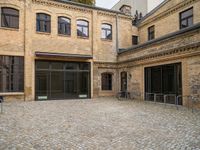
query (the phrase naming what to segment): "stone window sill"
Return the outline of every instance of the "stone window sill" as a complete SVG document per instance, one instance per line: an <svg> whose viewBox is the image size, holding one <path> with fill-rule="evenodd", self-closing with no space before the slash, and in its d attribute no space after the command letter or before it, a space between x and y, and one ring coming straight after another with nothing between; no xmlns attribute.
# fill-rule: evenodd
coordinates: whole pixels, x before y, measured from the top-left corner
<svg viewBox="0 0 200 150"><path fill-rule="evenodd" d="M63 37L71 37L71 35L59 34L57 34L58 36Z"/></svg>
<svg viewBox="0 0 200 150"><path fill-rule="evenodd" d="M21 96L19 95L23 96L24 94L24 92L7 92L3 93L0 93L0 96Z"/></svg>
<svg viewBox="0 0 200 150"><path fill-rule="evenodd" d="M112 42L112 39L107 39L101 38L102 41L108 42Z"/></svg>
<svg viewBox="0 0 200 150"><path fill-rule="evenodd" d="M89 39L89 37L87 37L77 36L78 39Z"/></svg>
<svg viewBox="0 0 200 150"><path fill-rule="evenodd" d="M13 31L19 31L19 29L18 28L14 28L4 27L0 27L0 29Z"/></svg>
<svg viewBox="0 0 200 150"><path fill-rule="evenodd" d="M51 33L46 32L42 32L36 31L37 34L47 35L51 35Z"/></svg>

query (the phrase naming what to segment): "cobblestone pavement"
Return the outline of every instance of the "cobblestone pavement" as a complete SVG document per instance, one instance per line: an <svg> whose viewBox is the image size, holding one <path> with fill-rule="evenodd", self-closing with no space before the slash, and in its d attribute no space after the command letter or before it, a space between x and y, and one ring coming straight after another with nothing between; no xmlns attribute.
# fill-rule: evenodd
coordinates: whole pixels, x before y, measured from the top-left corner
<svg viewBox="0 0 200 150"><path fill-rule="evenodd" d="M23 150L35 149L40 150L53 149L57 150L74 149L86 150L105 149L116 150L120 149L125 150L163 150L167 149L194 150L200 150L200 112L193 113L185 108L178 110L172 106L166 106L158 104L130 101L119 101L113 98L98 98L100 99L88 100L74 100L56 101L34 102L27 102L5 103L4 114L0 116L0 149Z"/></svg>

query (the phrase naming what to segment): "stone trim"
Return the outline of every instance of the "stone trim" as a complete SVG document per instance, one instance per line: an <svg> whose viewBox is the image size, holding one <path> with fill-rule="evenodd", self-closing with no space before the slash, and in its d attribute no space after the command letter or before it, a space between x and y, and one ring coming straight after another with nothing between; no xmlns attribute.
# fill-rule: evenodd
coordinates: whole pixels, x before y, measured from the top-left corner
<svg viewBox="0 0 200 150"><path fill-rule="evenodd" d="M200 23L198 23L196 24L191 27L180 30L169 34L163 36L159 38L155 39L151 41L148 41L144 43L137 46L129 47L131 48L124 49L120 52L117 53L120 55L126 53L134 52L145 48L148 46L151 46L165 41L174 38L172 39L179 37L177 36L182 36L182 35L187 33L189 32L193 32L198 33L200 30ZM196 31L197 30L199 31Z"/></svg>
<svg viewBox="0 0 200 150"><path fill-rule="evenodd" d="M39 4L52 6L57 7L61 7L67 9L76 10L89 13L92 13L93 10L98 10L106 12L108 12L116 14L120 14L126 16L127 16L127 15L121 12L112 10L99 7L91 6L83 4L72 2L71 1L59 0L32 0L34 2L32 3L37 3Z"/></svg>
<svg viewBox="0 0 200 150"><path fill-rule="evenodd" d="M200 46L200 42L196 42L198 43L195 43L188 45L180 47L170 49L166 51L152 54L136 58L131 59L124 61L118 62L118 64L126 63L135 62L147 60L151 59L155 59L159 57L166 56L173 55L178 53L189 52L193 50L196 50L197 53L199 53L200 53L200 51L198 52L198 50L197 50Z"/></svg>

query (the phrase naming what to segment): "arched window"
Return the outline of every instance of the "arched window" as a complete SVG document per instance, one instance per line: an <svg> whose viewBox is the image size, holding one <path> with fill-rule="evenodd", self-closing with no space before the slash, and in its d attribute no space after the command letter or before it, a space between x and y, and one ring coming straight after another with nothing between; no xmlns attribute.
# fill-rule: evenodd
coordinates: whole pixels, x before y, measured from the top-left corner
<svg viewBox="0 0 200 150"><path fill-rule="evenodd" d="M37 13L37 22L36 20L37 24L37 31L40 32L45 32L50 33L51 31L51 16L47 14L43 13Z"/></svg>
<svg viewBox="0 0 200 150"><path fill-rule="evenodd" d="M13 28L19 29L19 11L15 9L6 7L2 7L4 8L1 8L1 25L2 27Z"/></svg>
<svg viewBox="0 0 200 150"><path fill-rule="evenodd" d="M77 20L77 36L82 37L89 37L89 22L84 20Z"/></svg>
<svg viewBox="0 0 200 150"><path fill-rule="evenodd" d="M102 39L105 39L112 40L112 25L108 24L102 24L101 28L102 32Z"/></svg>
<svg viewBox="0 0 200 150"><path fill-rule="evenodd" d="M104 73L101 75L101 76L102 87L101 85L102 89L103 90L109 91L112 90L112 74L110 73Z"/></svg>
<svg viewBox="0 0 200 150"><path fill-rule="evenodd" d="M69 18L65 17L58 17L58 34L69 35L71 35L71 20Z"/></svg>

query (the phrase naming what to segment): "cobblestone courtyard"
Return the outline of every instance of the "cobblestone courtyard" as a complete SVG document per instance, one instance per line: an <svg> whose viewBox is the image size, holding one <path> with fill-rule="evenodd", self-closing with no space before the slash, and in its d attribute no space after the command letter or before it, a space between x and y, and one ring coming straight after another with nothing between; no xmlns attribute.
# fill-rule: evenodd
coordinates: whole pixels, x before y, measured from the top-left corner
<svg viewBox="0 0 200 150"><path fill-rule="evenodd" d="M172 106L166 106L158 104L129 101L120 101L110 98L99 98L101 99L89 100L82 100L34 102L27 102L5 103L4 114L0 116L0 150L9 149L22 149L26 150L33 149L41 150L46 149L53 149L57 150L62 149L113 149L132 150L153 149L163 150L167 149L200 150L200 112L193 113L184 108L177 110Z"/></svg>

